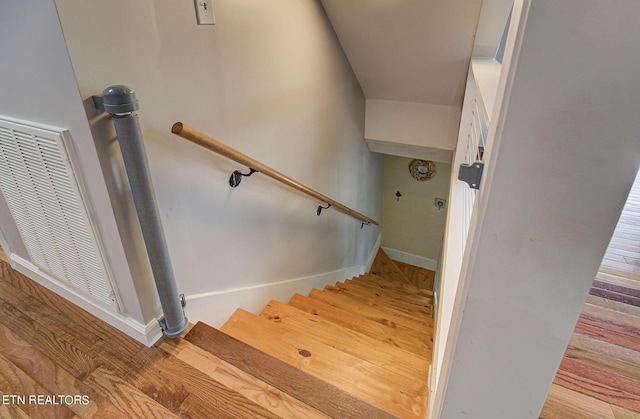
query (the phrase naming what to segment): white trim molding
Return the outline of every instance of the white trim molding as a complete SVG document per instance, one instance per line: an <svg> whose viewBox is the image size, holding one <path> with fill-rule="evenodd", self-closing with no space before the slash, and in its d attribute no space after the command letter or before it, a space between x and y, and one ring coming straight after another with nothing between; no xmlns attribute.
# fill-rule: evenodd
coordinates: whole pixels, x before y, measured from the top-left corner
<svg viewBox="0 0 640 419"><path fill-rule="evenodd" d="M365 273L370 271L374 261L377 255L378 250L381 246L381 243L382 233L380 232L377 239L368 256L366 265L365 265L362 273Z"/></svg>
<svg viewBox="0 0 640 419"><path fill-rule="evenodd" d="M382 247L385 253L393 260L401 262L436 272L438 264L437 260L432 259L402 251L386 247Z"/></svg>
<svg viewBox="0 0 640 419"><path fill-rule="evenodd" d="M234 288L197 294L185 295L187 303L185 310L190 322L202 321L214 327L221 327L239 307L255 314L260 313L269 302L273 299L286 303L296 293L303 295L308 295L312 288L322 289L326 285L334 285L338 282L361 275L369 271L380 247L381 233L368 254L364 264L318 274L297 278L238 288Z"/></svg>
<svg viewBox="0 0 640 419"><path fill-rule="evenodd" d="M356 266L348 268L299 278L239 288L235 288L185 296L187 303L185 310L190 322L202 321L214 327L221 327L238 308L254 313L258 315L272 299L285 303L295 294L307 295L314 288L323 289L325 285L334 285L338 282L358 276L364 273L364 266Z"/></svg>
<svg viewBox="0 0 640 419"><path fill-rule="evenodd" d="M41 270L30 262L14 254L11 254L10 261L12 268L53 292L68 300L70 303L74 304L119 330L140 342L150 347L162 336L162 331L157 320L153 319L149 323L144 324L124 314L112 311L96 302L90 300L85 297Z"/></svg>

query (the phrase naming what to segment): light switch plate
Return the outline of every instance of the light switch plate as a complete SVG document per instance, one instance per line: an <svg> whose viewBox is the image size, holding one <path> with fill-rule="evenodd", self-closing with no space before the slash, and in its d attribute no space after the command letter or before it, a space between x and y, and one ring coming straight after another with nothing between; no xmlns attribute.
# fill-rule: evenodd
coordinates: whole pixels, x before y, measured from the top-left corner
<svg viewBox="0 0 640 419"><path fill-rule="evenodd" d="M195 0L196 14L198 25L215 25L216 23L212 2L212 0Z"/></svg>

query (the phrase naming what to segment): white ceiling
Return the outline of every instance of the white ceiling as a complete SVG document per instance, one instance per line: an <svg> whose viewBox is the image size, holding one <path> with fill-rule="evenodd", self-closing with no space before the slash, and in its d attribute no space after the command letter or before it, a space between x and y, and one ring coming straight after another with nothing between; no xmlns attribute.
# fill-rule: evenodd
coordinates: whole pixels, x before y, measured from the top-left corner
<svg viewBox="0 0 640 419"><path fill-rule="evenodd" d="M325 9L366 97L372 99L425 103L461 107L472 48L482 0L320 0Z"/></svg>

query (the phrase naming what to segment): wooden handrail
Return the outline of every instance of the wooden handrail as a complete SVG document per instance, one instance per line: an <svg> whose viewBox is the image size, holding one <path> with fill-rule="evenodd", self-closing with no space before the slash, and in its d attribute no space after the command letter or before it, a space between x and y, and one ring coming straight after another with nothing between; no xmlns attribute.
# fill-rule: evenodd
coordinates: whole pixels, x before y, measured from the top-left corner
<svg viewBox="0 0 640 419"><path fill-rule="evenodd" d="M228 158L249 168L254 169L261 173L319 200L331 205L331 207L339 210L364 222L379 225L378 222L334 200L295 180L256 160L187 125L177 121L172 127L172 133Z"/></svg>

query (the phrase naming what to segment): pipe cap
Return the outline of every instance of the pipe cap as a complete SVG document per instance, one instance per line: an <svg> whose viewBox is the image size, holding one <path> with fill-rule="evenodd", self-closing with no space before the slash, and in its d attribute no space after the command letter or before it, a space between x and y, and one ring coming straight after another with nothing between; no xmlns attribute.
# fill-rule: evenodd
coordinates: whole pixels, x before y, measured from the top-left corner
<svg viewBox="0 0 640 419"><path fill-rule="evenodd" d="M139 105L134 90L124 85L114 85L106 88L103 92L103 103L104 111L111 114L115 114L132 112L139 109Z"/></svg>

